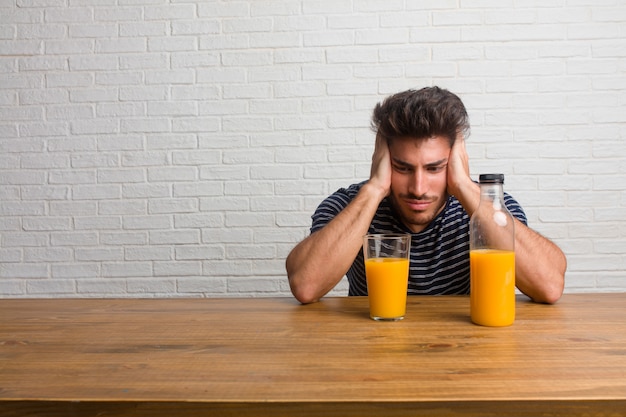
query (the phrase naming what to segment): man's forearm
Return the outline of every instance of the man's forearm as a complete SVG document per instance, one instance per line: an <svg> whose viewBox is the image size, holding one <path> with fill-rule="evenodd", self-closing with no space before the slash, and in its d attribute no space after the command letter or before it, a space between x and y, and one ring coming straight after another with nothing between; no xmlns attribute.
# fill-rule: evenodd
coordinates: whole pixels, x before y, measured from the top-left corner
<svg viewBox="0 0 626 417"><path fill-rule="evenodd" d="M372 219L380 203L384 197L375 187L370 187L366 183L352 202L330 222L322 229L314 233L298 244L287 257L286 266L292 292L297 299L304 303L316 302L337 284L349 269L362 245L363 237L367 232Z"/></svg>
<svg viewBox="0 0 626 417"><path fill-rule="evenodd" d="M561 297L564 287L564 276L566 269L566 257L557 245L517 220L516 221L516 239L515 243L516 257L516 284L519 290L537 302L554 303Z"/></svg>

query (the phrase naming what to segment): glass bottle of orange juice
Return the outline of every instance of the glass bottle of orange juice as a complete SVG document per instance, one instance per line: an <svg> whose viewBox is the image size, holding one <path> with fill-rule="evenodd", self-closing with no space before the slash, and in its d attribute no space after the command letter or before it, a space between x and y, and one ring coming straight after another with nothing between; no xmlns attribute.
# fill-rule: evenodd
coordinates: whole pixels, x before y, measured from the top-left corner
<svg viewBox="0 0 626 417"><path fill-rule="evenodd" d="M481 193L479 206L470 218L470 313L472 322L479 325L488 326L508 326L514 323L515 317L515 273L514 224L512 216L505 206L503 188L504 174L480 174L479 179Z"/></svg>

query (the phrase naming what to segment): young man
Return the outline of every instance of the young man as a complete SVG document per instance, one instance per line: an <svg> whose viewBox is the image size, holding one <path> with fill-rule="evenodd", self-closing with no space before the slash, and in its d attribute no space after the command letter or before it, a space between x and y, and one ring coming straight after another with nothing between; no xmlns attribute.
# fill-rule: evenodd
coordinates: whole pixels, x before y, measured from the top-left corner
<svg viewBox="0 0 626 417"><path fill-rule="evenodd" d="M350 295L366 295L367 291L362 250L363 236L368 233L412 233L408 294L469 294L469 220L480 201L480 187L469 177L469 166L464 139L470 128L466 109L459 98L448 90L432 87L398 93L377 104L373 112L372 125L377 133L369 180L337 191L321 203L313 216L311 234L296 246L287 257L286 268L292 293L303 304L317 301L332 289L347 274ZM507 193L505 203L515 219L516 283L519 290L537 302L555 303L563 293L566 262L564 254L554 243L527 227L525 214L519 204Z"/></svg>

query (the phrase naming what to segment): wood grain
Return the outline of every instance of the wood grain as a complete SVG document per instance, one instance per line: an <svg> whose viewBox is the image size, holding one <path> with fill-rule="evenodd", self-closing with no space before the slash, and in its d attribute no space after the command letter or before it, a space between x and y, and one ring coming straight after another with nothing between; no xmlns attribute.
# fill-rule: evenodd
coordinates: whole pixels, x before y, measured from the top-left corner
<svg viewBox="0 0 626 417"><path fill-rule="evenodd" d="M59 415L155 416L162 415L272 415L475 415L626 416L626 294L567 294L555 305L541 305L518 298L516 324L505 328L488 328L470 324L468 297L409 297L406 320L392 323L379 323L369 319L366 297L329 298L304 306L289 298L121 300L111 299L0 300L0 416Z"/></svg>

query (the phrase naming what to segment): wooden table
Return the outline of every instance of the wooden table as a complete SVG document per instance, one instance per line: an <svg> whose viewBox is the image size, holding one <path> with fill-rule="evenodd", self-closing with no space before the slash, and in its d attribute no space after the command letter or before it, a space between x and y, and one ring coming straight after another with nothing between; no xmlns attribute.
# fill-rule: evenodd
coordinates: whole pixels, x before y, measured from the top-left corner
<svg viewBox="0 0 626 417"><path fill-rule="evenodd" d="M375 322L369 318L366 297L328 298L306 307L289 298L227 299L79 299L0 300L0 416L123 416L211 416L252 415L256 416L479 415L516 416L626 416L626 294L580 294L564 296L555 306L541 305L518 299L516 324L506 328L485 328L469 323L469 297L409 297L406 320L399 322Z"/></svg>

